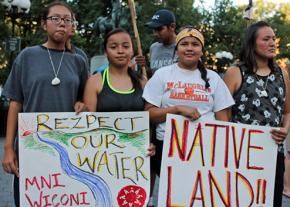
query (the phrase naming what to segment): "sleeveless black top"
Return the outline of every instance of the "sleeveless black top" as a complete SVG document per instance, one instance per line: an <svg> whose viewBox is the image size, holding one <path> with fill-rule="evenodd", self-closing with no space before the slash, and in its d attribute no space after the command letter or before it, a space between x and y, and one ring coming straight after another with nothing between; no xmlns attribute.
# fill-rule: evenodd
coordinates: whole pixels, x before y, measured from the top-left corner
<svg viewBox="0 0 290 207"><path fill-rule="evenodd" d="M260 76L253 73L248 73L245 65L239 66L241 72L242 78L242 83L240 88L233 96L236 103L232 108L232 122L263 126L280 127L282 126L282 117L284 112L285 104L285 85L282 72L279 67L275 67L268 76Z"/></svg>
<svg viewBox="0 0 290 207"><path fill-rule="evenodd" d="M108 68L102 72L103 87L101 92L98 95L97 112L111 112L132 111L143 111L144 109L144 101L142 97L143 90L140 88L134 88L129 91L120 91L112 87L109 81L109 73Z"/></svg>

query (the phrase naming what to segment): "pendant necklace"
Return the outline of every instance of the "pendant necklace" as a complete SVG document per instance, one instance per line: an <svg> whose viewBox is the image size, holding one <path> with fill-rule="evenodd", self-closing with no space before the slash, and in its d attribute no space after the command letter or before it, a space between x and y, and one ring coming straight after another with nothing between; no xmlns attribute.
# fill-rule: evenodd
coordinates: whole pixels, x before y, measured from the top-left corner
<svg viewBox="0 0 290 207"><path fill-rule="evenodd" d="M268 82L269 76L270 75L269 73L266 80L266 84L264 81L263 84L262 89L264 90L261 90L261 97L268 97L268 94L266 90ZM259 83L261 79L258 78L257 74L255 74L258 81Z"/></svg>
<svg viewBox="0 0 290 207"><path fill-rule="evenodd" d="M54 77L52 81L51 80L51 85L55 86L60 84L60 79L58 78L58 74L61 67L63 58L65 51L65 49L64 49L59 63L58 68L59 69L55 70L54 64L52 60L51 53L50 55L50 50L47 48L48 53L51 65L54 73Z"/></svg>

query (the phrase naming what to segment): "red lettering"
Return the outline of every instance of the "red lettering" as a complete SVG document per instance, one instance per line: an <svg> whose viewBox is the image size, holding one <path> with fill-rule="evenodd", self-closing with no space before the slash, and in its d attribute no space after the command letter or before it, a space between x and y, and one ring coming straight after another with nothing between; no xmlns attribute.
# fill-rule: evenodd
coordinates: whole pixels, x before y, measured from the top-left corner
<svg viewBox="0 0 290 207"><path fill-rule="evenodd" d="M203 143L202 130L201 123L198 123L198 127L197 127L193 142L190 150L187 157L187 161L190 160L193 154L193 150L196 146L197 143L199 143L200 149L200 153L201 157L202 165L205 166L204 156L203 149Z"/></svg>
<svg viewBox="0 0 290 207"><path fill-rule="evenodd" d="M49 195L44 195L43 198L45 201L45 205L42 207L48 207L53 205L50 203L49 204L48 198L51 196Z"/></svg>
<svg viewBox="0 0 290 207"><path fill-rule="evenodd" d="M190 207L192 207L194 204L195 200L201 200L202 204L203 207L205 207L205 203L204 194L203 188L202 175L200 170L198 170L197 175L194 186L194 190L193 190L191 198ZM201 195L200 197L196 197L196 192L197 194L198 185L200 190Z"/></svg>
<svg viewBox="0 0 290 207"><path fill-rule="evenodd" d="M174 83L172 82L168 82L167 85L167 89L170 89L174 87Z"/></svg>
<svg viewBox="0 0 290 207"><path fill-rule="evenodd" d="M266 200L265 202L266 198L266 191L267 181L265 180L263 180L262 185L263 183L262 188L262 203L265 204Z"/></svg>
<svg viewBox="0 0 290 207"><path fill-rule="evenodd" d="M58 176L62 175L60 173L56 173L51 175L54 177L54 183L53 187L55 188L56 187L65 187L65 185L59 184Z"/></svg>
<svg viewBox="0 0 290 207"><path fill-rule="evenodd" d="M236 207L239 207L239 199L240 201L239 194L239 187L238 183L239 179L243 182L250 195L250 203L247 205L245 206L252 206L252 205L254 201L254 193L252 187L250 183L243 175L238 172L236 172ZM243 199L245 199L244 196Z"/></svg>
<svg viewBox="0 0 290 207"><path fill-rule="evenodd" d="M60 184L58 178L61 174L60 173L56 173L48 176L48 178L43 177L45 176L40 176L39 180L38 180L35 175L31 181L29 178L26 178L25 181L25 190L28 191L28 188L31 186L35 185L39 191L45 187L49 189L59 187L65 187L65 185ZM52 179L53 176L53 181Z"/></svg>
<svg viewBox="0 0 290 207"><path fill-rule="evenodd" d="M40 199L36 201L32 201L28 194L25 194L26 199L29 204L29 207L47 207L54 206L52 207L67 206L73 206L86 205L90 206L90 202L86 201L87 192L83 192L72 194L61 194L61 195L54 193L53 195L52 193L48 194L43 194L43 191L40 191L39 198Z"/></svg>
<svg viewBox="0 0 290 207"><path fill-rule="evenodd" d="M88 192L80 192L81 196L82 194L82 199L80 203L80 204L89 205L91 204L85 200L87 193Z"/></svg>
<svg viewBox="0 0 290 207"><path fill-rule="evenodd" d="M235 165L238 170L239 168L241 155L243 144L245 132L245 128L242 128L242 133L240 141L239 150L237 153L236 137L236 133L235 126L232 126L232 136L233 140L234 154Z"/></svg>
<svg viewBox="0 0 290 207"><path fill-rule="evenodd" d="M172 167L170 166L167 167L168 171L168 182L167 187L168 185L167 190L167 202L166 200L167 205L166 206L172 205L171 204L171 197L172 185L172 181L171 183L172 179Z"/></svg>
<svg viewBox="0 0 290 207"><path fill-rule="evenodd" d="M42 190L45 186L45 184L47 188L51 189L51 176L49 175L48 179L44 178L44 176L40 176L41 186Z"/></svg>
<svg viewBox="0 0 290 207"><path fill-rule="evenodd" d="M214 167L215 165L215 154L216 146L217 130L219 128L226 128L226 142L225 142L228 149L229 135L229 126L214 124L207 124L209 123L205 124L205 126L212 127L213 127L212 137L211 158L211 166ZM228 158L224 158L224 163L226 163L228 165L227 161L228 163ZM227 149L224 156L227 157L228 157L228 151Z"/></svg>
<svg viewBox="0 0 290 207"><path fill-rule="evenodd" d="M263 167L256 166L254 165L250 165L250 149L263 150L263 147L252 145L251 144L252 134L260 134L264 133L263 131L259 130L251 130L251 128L248 132L248 137L247 154L247 169L262 170L265 168Z"/></svg>
<svg viewBox="0 0 290 207"><path fill-rule="evenodd" d="M258 179L257 182L256 195L256 204L260 203L259 202L260 193L261 179Z"/></svg>
<svg viewBox="0 0 290 207"><path fill-rule="evenodd" d="M79 206L79 194L76 194L76 196L72 194L70 196L70 206L73 206L73 201L74 203L74 204L78 204Z"/></svg>
<svg viewBox="0 0 290 207"><path fill-rule="evenodd" d="M25 190L27 191L30 183L31 187L32 186L35 184L38 190L40 190L40 187L37 181L37 179L35 175L32 180L31 182L28 177L27 179L26 177L25 182Z"/></svg>
<svg viewBox="0 0 290 207"><path fill-rule="evenodd" d="M229 126L224 126L226 129L225 146L224 162L224 167L227 168L228 166L229 149Z"/></svg>
<svg viewBox="0 0 290 207"><path fill-rule="evenodd" d="M58 207L60 205L58 201L58 203L54 203L56 202L54 201L57 196L57 194L53 194L52 198L52 202L54 206L54 207Z"/></svg>
<svg viewBox="0 0 290 207"><path fill-rule="evenodd" d="M29 203L30 207L42 207L42 194L43 192L42 191L40 192L39 203L36 201L35 200L33 204L29 196L25 193L25 196L27 200Z"/></svg>
<svg viewBox="0 0 290 207"><path fill-rule="evenodd" d="M214 207L216 206L215 201L213 190L213 186L215 186L215 188L217 191L223 203L226 207L231 207L231 182L230 177L231 175L229 171L227 172L226 181L226 190L227 196L225 197L222 193L220 187L217 182L214 176L209 169L208 174L208 176L210 189L211 201L211 205Z"/></svg>
<svg viewBox="0 0 290 207"><path fill-rule="evenodd" d="M67 194L63 194L60 198L60 203L63 205L67 205L69 201L69 198ZM67 200L64 200L65 199Z"/></svg>
<svg viewBox="0 0 290 207"><path fill-rule="evenodd" d="M183 206L181 205L172 204L172 200L171 196L172 190L172 167L170 166L168 166L168 182L167 187L168 185L167 190L167 198L166 203L167 205L165 206L170 207Z"/></svg>
<svg viewBox="0 0 290 207"><path fill-rule="evenodd" d="M172 119L171 122L171 128L172 128L170 141L170 145L168 155L168 157L173 157L174 153L174 145L176 145L178 152L179 158L183 161L185 161L186 151L187 144L188 138L188 134L189 122L188 120L184 120L183 125L182 140L180 145L179 134L177 128L177 124L175 119Z"/></svg>

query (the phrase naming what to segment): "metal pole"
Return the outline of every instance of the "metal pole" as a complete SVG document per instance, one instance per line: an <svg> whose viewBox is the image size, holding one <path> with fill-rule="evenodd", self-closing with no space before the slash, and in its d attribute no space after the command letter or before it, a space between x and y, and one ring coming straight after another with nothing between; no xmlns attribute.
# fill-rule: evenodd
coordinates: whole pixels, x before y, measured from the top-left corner
<svg viewBox="0 0 290 207"><path fill-rule="evenodd" d="M16 23L15 17L13 12L11 16L12 26L12 37L16 36L15 35L15 21Z"/></svg>

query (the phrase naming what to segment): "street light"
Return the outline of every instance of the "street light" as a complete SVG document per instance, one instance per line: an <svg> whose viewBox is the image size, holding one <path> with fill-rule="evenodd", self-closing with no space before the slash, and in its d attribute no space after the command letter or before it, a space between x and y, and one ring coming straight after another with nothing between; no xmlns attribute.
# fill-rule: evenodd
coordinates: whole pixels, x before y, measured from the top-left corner
<svg viewBox="0 0 290 207"><path fill-rule="evenodd" d="M29 0L0 0L0 7L2 4L5 8L6 12L5 11L5 16L10 17L12 24L12 38L9 38L6 42L6 52L10 52L9 64L10 63L11 64L13 56L12 52L16 50L20 51L20 38L14 38L15 33L15 29L16 19L17 19L28 13L30 9L31 3ZM4 136L5 134L7 120L8 106L8 100L4 98L1 98L0 101L0 136ZM5 60L4 64L5 64L6 67L8 61ZM0 64L0 69L2 70L1 66Z"/></svg>
<svg viewBox="0 0 290 207"><path fill-rule="evenodd" d="M30 9L31 4L30 0L2 0L1 3L1 4L5 6L7 11L9 11L13 6L17 8L19 12L28 13Z"/></svg>
<svg viewBox="0 0 290 207"><path fill-rule="evenodd" d="M30 0L3 0L0 2L6 9L6 16L10 17L12 22L12 36L14 36L15 32L15 27L16 19L19 18L25 14L26 14L29 12L31 4Z"/></svg>
<svg viewBox="0 0 290 207"><path fill-rule="evenodd" d="M5 11L5 15L11 19L12 27L12 37L8 38L5 45L6 45L6 52L8 52L19 51L21 47L21 40L18 36L18 38L14 37L15 35L15 31L16 19L21 18L21 17L29 12L31 4L30 0L0 0L0 4L1 4L5 7L6 13ZM11 53L11 57L12 59L12 55Z"/></svg>

